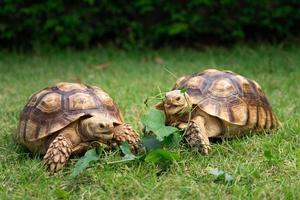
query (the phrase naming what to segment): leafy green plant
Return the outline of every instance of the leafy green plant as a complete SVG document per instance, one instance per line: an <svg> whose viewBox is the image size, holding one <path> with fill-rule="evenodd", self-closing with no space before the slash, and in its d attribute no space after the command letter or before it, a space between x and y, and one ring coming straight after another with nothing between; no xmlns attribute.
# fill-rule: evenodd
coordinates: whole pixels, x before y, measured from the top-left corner
<svg viewBox="0 0 300 200"><path fill-rule="evenodd" d="M141 119L142 122L145 126L146 130L151 132L155 134L157 139L160 141L164 141L165 138L179 131L180 130L176 128L171 126L165 126L165 122L164 115L161 111L153 109L150 109Z"/></svg>
<svg viewBox="0 0 300 200"><path fill-rule="evenodd" d="M71 176L74 177L78 176L81 173L89 166L92 161L98 161L100 158L101 152L102 154L102 149L98 150L98 151L95 149L91 149L87 151L84 156L79 159L75 165L75 166L72 171Z"/></svg>

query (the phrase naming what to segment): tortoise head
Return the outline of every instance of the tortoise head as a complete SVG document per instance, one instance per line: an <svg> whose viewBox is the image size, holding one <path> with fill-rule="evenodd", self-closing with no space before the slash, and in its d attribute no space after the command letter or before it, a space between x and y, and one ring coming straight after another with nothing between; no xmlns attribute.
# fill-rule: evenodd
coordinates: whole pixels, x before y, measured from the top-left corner
<svg viewBox="0 0 300 200"><path fill-rule="evenodd" d="M167 92L163 101L155 105L156 109L165 111L167 115L170 115L179 114L179 113L189 109L191 104L190 103L190 102L188 94L184 93L180 90L172 90L174 91Z"/></svg>
<svg viewBox="0 0 300 200"><path fill-rule="evenodd" d="M84 136L85 136L89 139L93 139L102 141L104 142L113 138L113 129L117 126L121 124L122 123L116 122L107 116L101 115L95 115L88 118L82 120L81 125Z"/></svg>

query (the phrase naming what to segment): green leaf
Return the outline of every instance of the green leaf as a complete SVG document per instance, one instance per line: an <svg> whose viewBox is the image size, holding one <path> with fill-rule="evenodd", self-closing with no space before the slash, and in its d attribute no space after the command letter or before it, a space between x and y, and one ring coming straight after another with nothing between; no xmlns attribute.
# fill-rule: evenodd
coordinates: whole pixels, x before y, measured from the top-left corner
<svg viewBox="0 0 300 200"><path fill-rule="evenodd" d="M156 130L160 128L164 125L165 121L164 115L161 111L153 109L149 109L149 110L146 114L142 116L141 120L143 124L151 130Z"/></svg>
<svg viewBox="0 0 300 200"><path fill-rule="evenodd" d="M155 131L154 132L157 137L157 138L159 141L163 141L165 137L167 137L174 133L178 131L178 129L174 127L168 126L163 126Z"/></svg>
<svg viewBox="0 0 300 200"><path fill-rule="evenodd" d="M144 125L145 125L147 130L149 130L154 133L159 141L163 141L165 137L166 137L179 130L177 128L170 126L165 126L165 120L164 115L161 111L153 109L150 109L146 114L142 116L141 120Z"/></svg>
<svg viewBox="0 0 300 200"><path fill-rule="evenodd" d="M143 146L147 148L147 150L152 151L158 148L162 147L162 145L160 141L154 136L147 136L143 138L142 139Z"/></svg>
<svg viewBox="0 0 300 200"><path fill-rule="evenodd" d="M137 159L137 157L136 156L132 154L130 146L128 142L126 141L127 142L123 142L120 146L120 148L122 152L124 154L124 158L123 156L122 161L129 161Z"/></svg>
<svg viewBox="0 0 300 200"><path fill-rule="evenodd" d="M126 141L124 142L120 145L120 148L123 154L128 155L128 154L132 154L130 146L128 142Z"/></svg>
<svg viewBox="0 0 300 200"><path fill-rule="evenodd" d="M167 146L168 147L175 147L179 145L182 140L183 136L182 138L182 134L181 131L177 131L175 132L164 139L163 144Z"/></svg>
<svg viewBox="0 0 300 200"><path fill-rule="evenodd" d="M157 164L155 163L170 161L175 161L179 160L180 156L179 154L173 153L169 151L162 149L157 149L153 151L152 151L146 156L145 161L147 162L151 162Z"/></svg>
<svg viewBox="0 0 300 200"><path fill-rule="evenodd" d="M87 151L84 156L79 159L75 165L75 166L72 171L71 176L74 177L78 176L81 173L88 167L91 161L96 161L100 159L100 155L97 153L96 149L91 149Z"/></svg>
<svg viewBox="0 0 300 200"><path fill-rule="evenodd" d="M122 159L122 161L125 161L123 162L127 161L131 161L136 159L138 158L134 155L132 154L129 154L125 155Z"/></svg>
<svg viewBox="0 0 300 200"><path fill-rule="evenodd" d="M226 183L230 183L234 180L232 176L231 175L227 173L222 170L220 170L217 168L212 168L214 169L210 169L209 173L215 176L216 177L216 181L220 181Z"/></svg>

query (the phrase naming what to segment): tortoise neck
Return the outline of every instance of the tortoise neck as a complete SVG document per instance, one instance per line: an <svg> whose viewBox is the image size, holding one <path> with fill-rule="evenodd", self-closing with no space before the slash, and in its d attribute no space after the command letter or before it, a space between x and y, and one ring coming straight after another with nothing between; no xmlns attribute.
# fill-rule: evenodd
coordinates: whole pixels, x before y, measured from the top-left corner
<svg viewBox="0 0 300 200"><path fill-rule="evenodd" d="M88 135L89 136L86 126L83 124L84 120L85 119L81 120L78 124L77 122L76 130L76 134L80 137L83 142L84 140L84 142L89 140L88 137L89 139Z"/></svg>

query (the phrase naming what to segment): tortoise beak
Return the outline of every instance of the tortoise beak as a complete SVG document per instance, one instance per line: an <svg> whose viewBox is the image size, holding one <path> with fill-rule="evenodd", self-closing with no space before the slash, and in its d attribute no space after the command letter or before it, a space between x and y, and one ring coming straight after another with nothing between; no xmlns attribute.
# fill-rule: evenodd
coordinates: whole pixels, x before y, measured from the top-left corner
<svg viewBox="0 0 300 200"><path fill-rule="evenodd" d="M166 107L164 108L171 108L173 106L167 103L166 102L164 106Z"/></svg>

